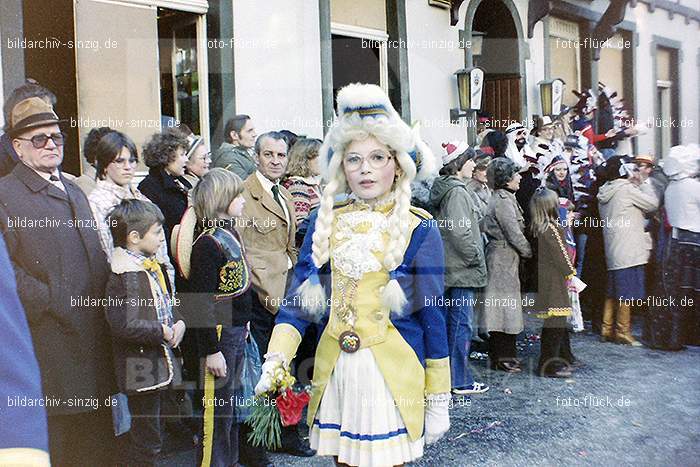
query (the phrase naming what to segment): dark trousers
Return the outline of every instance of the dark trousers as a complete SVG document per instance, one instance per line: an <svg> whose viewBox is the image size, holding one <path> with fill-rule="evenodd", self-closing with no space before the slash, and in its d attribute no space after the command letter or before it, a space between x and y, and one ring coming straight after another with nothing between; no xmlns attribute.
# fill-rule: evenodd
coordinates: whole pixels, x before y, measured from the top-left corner
<svg viewBox="0 0 700 467"><path fill-rule="evenodd" d="M157 459L162 447L160 416L161 401L164 391L153 391L140 394L128 395L128 404L131 415L131 428L127 435L124 453L124 463L119 465L138 466L155 466Z"/></svg>
<svg viewBox="0 0 700 467"><path fill-rule="evenodd" d="M257 293L253 293L251 318L250 325L251 333L257 344L259 349L261 360L264 363L267 350L275 323L276 317L265 308L259 299ZM297 430L297 425L282 428L281 439L283 449L295 448L302 443ZM287 275L285 291L289 289L292 277L292 270L290 270ZM251 446L246 446L246 456L250 453L260 452L260 448L255 448ZM246 444L248 444L246 436Z"/></svg>
<svg viewBox="0 0 700 467"><path fill-rule="evenodd" d="M54 467L59 466L74 467L84 466L88 467L101 466L108 466L114 464L114 447L116 443L112 424L111 407L104 407L104 400L100 400L100 409L89 412L71 415L53 415L48 417L49 446L51 463Z"/></svg>
<svg viewBox="0 0 700 467"><path fill-rule="evenodd" d="M204 409L201 442L201 448L198 452L198 465L205 466L217 466L225 467L237 464L239 457L239 426L235 417L235 408L237 388L240 384L240 379L244 355L246 327L242 326L231 326L222 328L219 340L219 346L226 361L227 369L226 378L217 378L208 372L205 376L204 395L203 405Z"/></svg>
<svg viewBox="0 0 700 467"><path fill-rule="evenodd" d="M566 361L567 364L572 364L576 359L573 354L571 348L570 341L570 337L571 331L567 328L564 334L560 348L560 352L559 357Z"/></svg>
<svg viewBox="0 0 700 467"><path fill-rule="evenodd" d="M569 362L563 357L567 353L564 347L569 347L568 340L568 333L566 317L552 317L544 320L540 343L541 349L539 362L537 370L538 373L549 373L555 371ZM570 348L568 350L569 357L571 355Z"/></svg>
<svg viewBox="0 0 700 467"><path fill-rule="evenodd" d="M498 362L506 360L511 360L516 358L516 334L509 334L501 332L491 331L489 333L489 356L492 362Z"/></svg>
<svg viewBox="0 0 700 467"><path fill-rule="evenodd" d="M260 301L256 293L253 293L250 325L251 333L257 344L259 349L261 360L263 362L275 323L276 316L266 309Z"/></svg>
<svg viewBox="0 0 700 467"><path fill-rule="evenodd" d="M294 374L298 382L303 385L311 385L311 381L313 373L316 350L320 336L316 325L313 324L308 326L300 344L297 350L297 354L293 361Z"/></svg>
<svg viewBox="0 0 700 467"><path fill-rule="evenodd" d="M606 277L607 273L607 268L605 260L604 241L601 228L589 230L585 248L586 252L582 269L582 280L586 283L591 284L599 282L601 277ZM606 287L588 287L581 293L580 298L584 320L591 319L593 332L599 334L600 332L602 316L602 311L604 307Z"/></svg>

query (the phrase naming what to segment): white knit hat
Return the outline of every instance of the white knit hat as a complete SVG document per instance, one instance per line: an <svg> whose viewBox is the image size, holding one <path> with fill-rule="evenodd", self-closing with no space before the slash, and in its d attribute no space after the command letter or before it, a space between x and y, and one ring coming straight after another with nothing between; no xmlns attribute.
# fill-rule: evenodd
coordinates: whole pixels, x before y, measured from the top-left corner
<svg viewBox="0 0 700 467"><path fill-rule="evenodd" d="M410 236L409 225L405 220L410 214L411 184L414 180L426 179L436 174L439 164L432 152L420 137L418 125L411 127L401 119L386 94L379 86L358 83L348 85L341 89L337 96L338 115L319 150L321 174L327 183L322 194L312 240L312 270L308 278L299 286L298 291L302 299L302 308L310 313L310 319L319 320L327 302L324 288L319 282L319 269L330 261L330 237L332 229L334 196L346 190L347 182L342 162L346 148L351 142L371 135L391 149L402 173L394 182L395 206L387 220L394 227L389 229L391 247L384 251L384 266L389 273L388 283L381 290L381 299L384 306L392 312L400 315L408 311L406 296L397 279L401 273L399 269Z"/></svg>
<svg viewBox="0 0 700 467"><path fill-rule="evenodd" d="M407 159L400 157L396 159L404 171L408 173L416 172L415 179L425 179L436 175L439 165L433 153L420 137L419 125L415 124L411 127L403 121L392 105L383 89L376 85L355 83L343 87L337 94L337 116L319 151L321 172L324 180L328 181L335 176L335 171L342 170L341 162L345 147L353 138L353 130L366 131L398 153L407 153L416 170L408 170L401 163Z"/></svg>
<svg viewBox="0 0 700 467"><path fill-rule="evenodd" d="M456 159L466 151L469 149L469 144L465 141L458 141L454 141L442 144L444 151L442 157L442 165L444 166Z"/></svg>

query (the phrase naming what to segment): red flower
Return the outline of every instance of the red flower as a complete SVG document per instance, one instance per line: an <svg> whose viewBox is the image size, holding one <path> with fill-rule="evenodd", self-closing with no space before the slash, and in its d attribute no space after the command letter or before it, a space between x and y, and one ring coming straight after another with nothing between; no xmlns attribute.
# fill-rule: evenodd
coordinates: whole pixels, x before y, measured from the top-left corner
<svg viewBox="0 0 700 467"><path fill-rule="evenodd" d="M280 416L282 426L289 426L298 424L301 418L303 408L307 405L310 399L308 392L304 391L295 394L291 389L287 389L285 393L280 394L276 399L276 403Z"/></svg>

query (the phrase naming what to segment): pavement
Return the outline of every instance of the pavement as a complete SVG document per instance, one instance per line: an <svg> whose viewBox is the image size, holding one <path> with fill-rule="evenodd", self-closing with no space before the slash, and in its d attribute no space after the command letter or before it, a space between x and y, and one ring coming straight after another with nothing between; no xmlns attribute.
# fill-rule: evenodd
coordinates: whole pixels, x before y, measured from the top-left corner
<svg viewBox="0 0 700 467"><path fill-rule="evenodd" d="M451 412L451 429L441 441L426 448L424 457L412 464L418 466L561 466L700 466L700 347L691 347L679 352L668 352L599 342L597 336L587 331L571 335L573 354L586 365L568 379L541 378L533 374L539 353L539 319L527 319L525 332L518 339L519 355L525 366L523 373L512 375L487 369L486 361L471 361L476 380L491 386L487 393L469 398L455 398ZM334 466L333 458L298 458L274 453L271 459L279 466ZM164 458L160 465L166 466L194 465L194 455L192 450L174 453Z"/></svg>

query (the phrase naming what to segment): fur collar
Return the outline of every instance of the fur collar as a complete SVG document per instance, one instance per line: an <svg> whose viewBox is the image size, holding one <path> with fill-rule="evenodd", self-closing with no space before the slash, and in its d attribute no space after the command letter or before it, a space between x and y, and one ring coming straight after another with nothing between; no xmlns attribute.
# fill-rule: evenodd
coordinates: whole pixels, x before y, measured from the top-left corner
<svg viewBox="0 0 700 467"><path fill-rule="evenodd" d="M112 272L116 274L120 274L128 272L146 271L142 263L134 256L128 253L124 248L116 247L113 252L111 263Z"/></svg>

